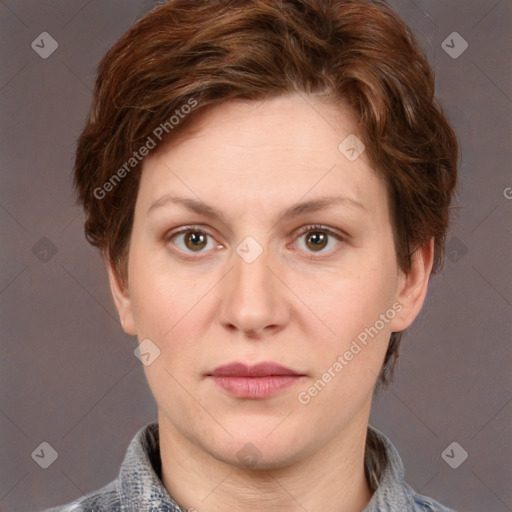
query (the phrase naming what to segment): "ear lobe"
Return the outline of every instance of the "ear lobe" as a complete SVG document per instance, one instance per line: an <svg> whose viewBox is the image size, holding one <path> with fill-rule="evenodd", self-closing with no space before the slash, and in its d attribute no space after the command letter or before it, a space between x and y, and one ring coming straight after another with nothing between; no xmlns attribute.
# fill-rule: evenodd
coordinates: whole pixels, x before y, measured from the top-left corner
<svg viewBox="0 0 512 512"><path fill-rule="evenodd" d="M399 332L405 330L411 325L423 306L428 289L429 280L432 270L434 255L434 238L431 238L429 242L422 246L418 247L412 256L412 261L410 270L406 272L400 272L399 283L397 291L396 300L403 307L400 311L390 323L392 332Z"/></svg>
<svg viewBox="0 0 512 512"><path fill-rule="evenodd" d="M128 335L136 335L135 323L132 310L131 301L128 288L123 284L116 270L110 262L106 262L107 271L109 280L110 287L114 302L119 315L122 328Z"/></svg>

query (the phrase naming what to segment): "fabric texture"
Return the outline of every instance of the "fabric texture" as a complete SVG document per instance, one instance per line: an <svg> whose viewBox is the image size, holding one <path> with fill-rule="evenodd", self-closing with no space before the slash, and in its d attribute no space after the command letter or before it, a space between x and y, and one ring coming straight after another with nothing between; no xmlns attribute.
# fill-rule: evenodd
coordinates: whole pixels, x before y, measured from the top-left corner
<svg viewBox="0 0 512 512"><path fill-rule="evenodd" d="M129 446L117 478L103 488L87 494L67 505L48 509L45 512L195 512L193 508L188 511L180 506L171 498L160 479L161 467L158 424L154 422L147 425L137 432ZM415 493L405 481L402 462L396 449L385 435L369 425L365 457L365 473L374 495L362 512L456 512L431 499Z"/></svg>

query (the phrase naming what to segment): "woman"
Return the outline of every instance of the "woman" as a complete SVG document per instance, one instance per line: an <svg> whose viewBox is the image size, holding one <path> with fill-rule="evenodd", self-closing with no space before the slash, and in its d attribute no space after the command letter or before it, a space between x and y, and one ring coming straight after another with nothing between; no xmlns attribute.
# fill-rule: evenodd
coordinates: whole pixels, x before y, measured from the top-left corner
<svg viewBox="0 0 512 512"><path fill-rule="evenodd" d="M86 214L86 236L105 256L112 292L124 331L140 340L137 352L158 407L158 421L141 429L130 445L117 480L59 510L286 511L447 511L442 505L413 491L404 481L401 459L388 438L368 424L373 391L390 380L402 333L412 323L424 303L430 275L441 267L450 204L456 183L457 141L434 97L434 75L406 26L385 3L377 0L249 0L232 2L175 0L158 7L130 29L105 56L100 65L91 114L78 143L74 181Z"/></svg>

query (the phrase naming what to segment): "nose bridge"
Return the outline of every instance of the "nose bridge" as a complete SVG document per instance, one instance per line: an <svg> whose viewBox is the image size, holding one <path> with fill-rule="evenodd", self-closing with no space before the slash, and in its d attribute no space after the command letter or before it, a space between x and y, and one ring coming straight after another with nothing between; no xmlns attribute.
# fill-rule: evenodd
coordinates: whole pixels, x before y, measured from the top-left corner
<svg viewBox="0 0 512 512"><path fill-rule="evenodd" d="M273 259L268 249L261 244L253 237L246 237L236 248L236 253L233 254L233 270L228 274L225 288L222 294L221 321L226 327L252 333L261 331L271 326L275 328L286 320L284 316L286 309L284 302L284 298L276 285L276 280L271 269Z"/></svg>
<svg viewBox="0 0 512 512"><path fill-rule="evenodd" d="M264 248L252 237L248 237L236 248L236 256L234 257L236 282L240 284L250 292L256 293L260 291L259 288L268 290L269 272L269 264L271 259L268 247L268 245Z"/></svg>

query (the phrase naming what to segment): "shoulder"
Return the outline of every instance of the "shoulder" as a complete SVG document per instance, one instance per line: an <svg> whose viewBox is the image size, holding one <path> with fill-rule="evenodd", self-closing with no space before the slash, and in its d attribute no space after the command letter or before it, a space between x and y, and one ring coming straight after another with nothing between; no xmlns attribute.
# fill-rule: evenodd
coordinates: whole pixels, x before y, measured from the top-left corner
<svg viewBox="0 0 512 512"><path fill-rule="evenodd" d="M373 488L374 493L365 511L368 512L456 512L429 497L424 496L414 491L404 478L404 469L400 456L391 441L380 431L369 425L365 457L365 470L370 483Z"/></svg>
<svg viewBox="0 0 512 512"><path fill-rule="evenodd" d="M116 481L113 481L102 488L87 494L70 503L60 506L48 509L42 512L121 512L121 503L116 488Z"/></svg>

